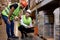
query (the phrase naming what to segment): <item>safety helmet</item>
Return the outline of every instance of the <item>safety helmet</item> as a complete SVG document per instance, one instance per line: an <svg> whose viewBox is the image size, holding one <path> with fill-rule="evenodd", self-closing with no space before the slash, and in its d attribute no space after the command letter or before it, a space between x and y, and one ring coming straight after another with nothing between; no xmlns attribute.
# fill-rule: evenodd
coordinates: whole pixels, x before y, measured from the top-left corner
<svg viewBox="0 0 60 40"><path fill-rule="evenodd" d="M31 10L29 9L25 12L27 12L31 14Z"/></svg>
<svg viewBox="0 0 60 40"><path fill-rule="evenodd" d="M25 1L21 1L21 3L23 6L24 7L25 7L29 4Z"/></svg>

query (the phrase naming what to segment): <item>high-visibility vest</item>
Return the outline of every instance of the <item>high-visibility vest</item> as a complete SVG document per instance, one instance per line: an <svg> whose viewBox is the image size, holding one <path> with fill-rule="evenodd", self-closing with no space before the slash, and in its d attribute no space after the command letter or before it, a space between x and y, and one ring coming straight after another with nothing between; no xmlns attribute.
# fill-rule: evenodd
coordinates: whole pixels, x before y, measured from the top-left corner
<svg viewBox="0 0 60 40"><path fill-rule="evenodd" d="M25 14L24 16L23 14L23 23L27 25L31 25L30 24L32 20L31 17L26 18Z"/></svg>
<svg viewBox="0 0 60 40"><path fill-rule="evenodd" d="M14 11L10 18L10 20L13 20L15 16L18 16L21 9L20 10L20 6L18 2L18 6ZM7 16L8 17L10 9L10 5L7 6L9 7L7 7L2 11L2 15Z"/></svg>

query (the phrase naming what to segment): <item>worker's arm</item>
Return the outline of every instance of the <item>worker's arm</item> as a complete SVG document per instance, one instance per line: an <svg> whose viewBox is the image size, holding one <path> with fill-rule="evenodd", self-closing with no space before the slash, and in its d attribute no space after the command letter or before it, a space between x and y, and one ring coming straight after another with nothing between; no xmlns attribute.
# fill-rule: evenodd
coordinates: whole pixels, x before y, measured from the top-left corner
<svg viewBox="0 0 60 40"><path fill-rule="evenodd" d="M9 17L13 14L14 8L13 6L10 10L8 17L9 20L11 18Z"/></svg>
<svg viewBox="0 0 60 40"><path fill-rule="evenodd" d="M10 25L10 17L12 14L14 10L14 8L13 6L10 10L8 17L8 22Z"/></svg>
<svg viewBox="0 0 60 40"><path fill-rule="evenodd" d="M10 22L10 18L14 11L18 6L18 4L12 4L11 6L10 4L10 9L8 17L8 22Z"/></svg>

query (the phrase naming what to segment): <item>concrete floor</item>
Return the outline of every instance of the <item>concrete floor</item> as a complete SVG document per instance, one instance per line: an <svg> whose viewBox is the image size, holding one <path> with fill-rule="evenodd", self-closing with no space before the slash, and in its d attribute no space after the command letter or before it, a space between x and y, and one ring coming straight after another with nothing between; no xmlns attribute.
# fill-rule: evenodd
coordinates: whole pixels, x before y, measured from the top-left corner
<svg viewBox="0 0 60 40"><path fill-rule="evenodd" d="M1 26L0 24L0 40L6 40L7 36L6 35L6 27L3 21Z"/></svg>

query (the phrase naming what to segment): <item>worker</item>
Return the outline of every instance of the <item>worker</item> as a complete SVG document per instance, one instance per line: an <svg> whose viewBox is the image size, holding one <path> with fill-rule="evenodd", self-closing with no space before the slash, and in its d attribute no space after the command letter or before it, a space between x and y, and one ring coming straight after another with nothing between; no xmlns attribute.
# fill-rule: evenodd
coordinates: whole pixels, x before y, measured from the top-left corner
<svg viewBox="0 0 60 40"><path fill-rule="evenodd" d="M2 17L6 25L6 26L7 38L8 36L7 40L11 40L11 38L17 38L14 33L14 21L13 21L15 16L17 16L17 18L20 14L21 10L27 6L27 2L23 1L19 2L21 3L14 3L10 5L9 3L8 7L5 8L2 12Z"/></svg>
<svg viewBox="0 0 60 40"><path fill-rule="evenodd" d="M25 37L23 36L28 37L27 33L33 33L34 32L34 28L32 24L32 20L30 16L31 12L32 11L28 9L25 14L26 15L22 15L21 18L20 23L21 23L19 27L18 28L18 29L21 33L22 34L21 38L23 39Z"/></svg>

